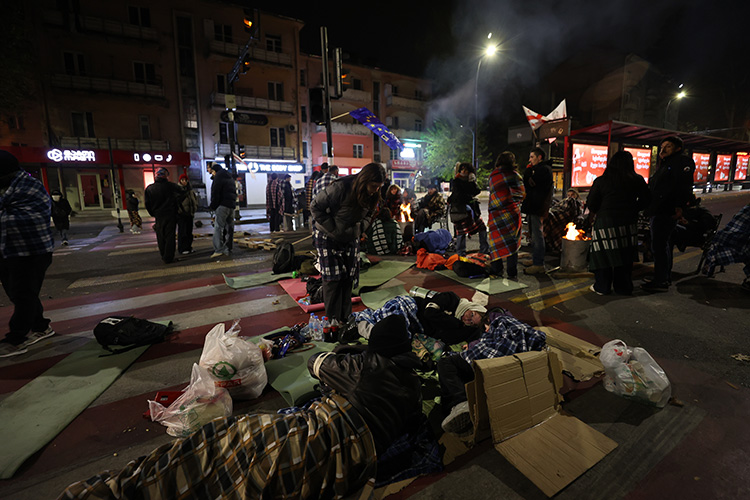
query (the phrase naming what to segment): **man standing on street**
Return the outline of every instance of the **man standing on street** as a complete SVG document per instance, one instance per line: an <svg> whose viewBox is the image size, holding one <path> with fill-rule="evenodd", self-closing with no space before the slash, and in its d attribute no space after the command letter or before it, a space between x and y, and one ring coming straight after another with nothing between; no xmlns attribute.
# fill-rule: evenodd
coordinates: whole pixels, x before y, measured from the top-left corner
<svg viewBox="0 0 750 500"><path fill-rule="evenodd" d="M537 147L530 152L529 163L523 176L523 180L526 193L526 197L522 203L521 212L527 215L528 223L532 241L532 261L523 263L529 266L524 270L525 274L545 274L544 260L545 254L545 246L543 224L550 207L553 194L553 176L550 161L544 161L545 155L544 151Z"/></svg>
<svg viewBox="0 0 750 500"><path fill-rule="evenodd" d="M0 357L8 357L22 354L28 351L28 346L55 334L48 319L43 317L43 308L39 295L46 272L51 263L54 244L50 226L51 208L50 198L41 182L20 169L18 160L11 154L0 150L0 280L8 297L14 305L14 311L9 321L9 331L0 342Z"/></svg>
<svg viewBox="0 0 750 500"><path fill-rule="evenodd" d="M145 191L145 206L150 215L155 218L155 229L159 251L162 259L166 265L175 261L175 244L177 222L178 206L182 198L182 192L179 186L167 179L169 173L167 169L162 167L156 173L154 183L148 186Z"/></svg>
<svg viewBox="0 0 750 500"><path fill-rule="evenodd" d="M693 160L682 153L683 143L678 136L669 136L661 144L659 154L659 166L649 180L649 187L651 194L651 203L646 213L650 216L651 244L654 261L654 273L653 280L642 283L641 288L648 291L666 291L671 283L672 253L671 237L677 223L691 199L695 165Z"/></svg>
<svg viewBox="0 0 750 500"><path fill-rule="evenodd" d="M215 163L209 163L208 172L213 174L213 182L211 188L211 198L210 209L215 211L215 225L213 237L213 244L214 252L209 258L215 258L224 255L230 255L232 247L234 232L234 222L233 218L236 201L236 190L234 180L230 174L219 165Z"/></svg>

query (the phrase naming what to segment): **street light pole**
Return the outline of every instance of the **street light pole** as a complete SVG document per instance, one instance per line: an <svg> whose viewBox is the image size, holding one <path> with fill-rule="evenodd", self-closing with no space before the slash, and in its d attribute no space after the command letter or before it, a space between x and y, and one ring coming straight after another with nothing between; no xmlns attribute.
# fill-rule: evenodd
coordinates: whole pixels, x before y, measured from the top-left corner
<svg viewBox="0 0 750 500"><path fill-rule="evenodd" d="M485 56L492 56L495 52L497 48L495 44L489 44L486 48L483 54L478 61L475 82L474 107L474 127L472 151L472 164L477 171L478 169L478 156L477 158L478 144L477 142L478 138L478 81L480 72L481 64ZM488 39L492 37L492 33L488 33Z"/></svg>
<svg viewBox="0 0 750 500"><path fill-rule="evenodd" d="M683 99L686 95L685 91L680 91L676 96L669 100L665 110L664 120L663 124L663 128L666 128L667 124L668 112L670 106L673 101Z"/></svg>

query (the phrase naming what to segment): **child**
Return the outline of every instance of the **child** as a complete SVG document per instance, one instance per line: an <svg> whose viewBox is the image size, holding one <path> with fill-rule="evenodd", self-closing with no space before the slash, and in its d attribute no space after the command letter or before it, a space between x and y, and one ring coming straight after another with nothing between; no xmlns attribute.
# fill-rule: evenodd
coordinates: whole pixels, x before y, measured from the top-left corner
<svg viewBox="0 0 750 500"><path fill-rule="evenodd" d="M139 200L135 196L135 192L132 190L127 191L126 205L131 225L130 232L133 234L141 234L142 220L139 214Z"/></svg>
<svg viewBox="0 0 750 500"><path fill-rule="evenodd" d="M70 227L69 218L72 211L70 204L62 195L61 191L57 190L51 190L52 206L52 210L51 208L52 217L55 228L61 235L63 247L68 245L67 233Z"/></svg>

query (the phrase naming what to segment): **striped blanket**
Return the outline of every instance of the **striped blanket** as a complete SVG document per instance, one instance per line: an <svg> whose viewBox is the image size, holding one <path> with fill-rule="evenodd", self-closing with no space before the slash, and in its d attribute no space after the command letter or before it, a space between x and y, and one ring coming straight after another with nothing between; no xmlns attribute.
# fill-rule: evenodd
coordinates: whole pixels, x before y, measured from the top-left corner
<svg viewBox="0 0 750 500"><path fill-rule="evenodd" d="M507 257L517 252L520 246L521 228L521 216L520 209L521 203L525 196L525 190L521 176L517 171L506 172L496 168L490 175L489 228L488 240L490 247L491 261Z"/></svg>

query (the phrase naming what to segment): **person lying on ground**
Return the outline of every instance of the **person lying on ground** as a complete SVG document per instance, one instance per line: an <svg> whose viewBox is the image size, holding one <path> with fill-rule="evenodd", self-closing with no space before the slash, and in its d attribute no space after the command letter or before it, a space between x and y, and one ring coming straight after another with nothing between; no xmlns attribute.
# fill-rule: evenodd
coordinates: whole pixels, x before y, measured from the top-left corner
<svg viewBox="0 0 750 500"><path fill-rule="evenodd" d="M264 498L340 498L353 494L375 478L377 454L387 449L393 439L402 435L407 425L421 414L420 378L413 370L421 365L412 350L404 318L394 315L373 328L369 345L359 354L321 353L310 358L308 364L309 372L333 391L303 409L293 409L281 414L258 413L215 419L189 437L181 438L129 463L121 471L107 471L71 485L61 494L60 499L222 498L227 499Z"/></svg>
<svg viewBox="0 0 750 500"><path fill-rule="evenodd" d="M498 315L491 313L485 316L483 327L483 333L479 339L469 344L463 352L445 355L437 362L437 370L441 391L441 405L447 414L441 425L444 431L461 435L471 432L471 423L465 385L474 379L473 361L500 357L528 351L540 351L546 346L546 335L505 312Z"/></svg>

